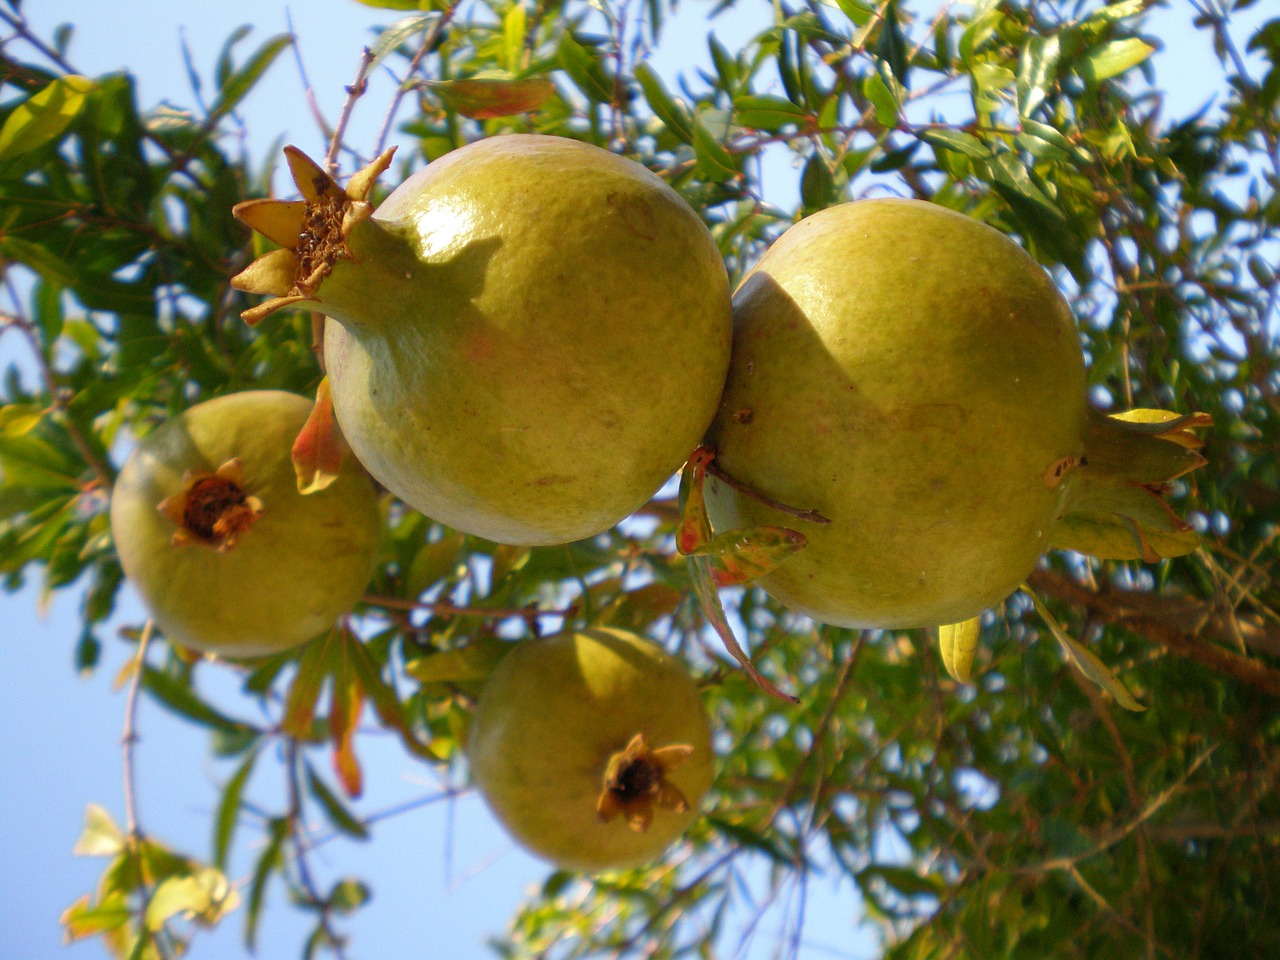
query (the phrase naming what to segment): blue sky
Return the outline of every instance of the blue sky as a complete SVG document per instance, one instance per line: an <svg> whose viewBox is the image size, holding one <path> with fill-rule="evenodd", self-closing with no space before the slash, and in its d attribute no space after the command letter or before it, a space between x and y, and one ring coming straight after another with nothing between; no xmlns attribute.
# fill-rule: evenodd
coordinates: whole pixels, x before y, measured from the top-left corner
<svg viewBox="0 0 1280 960"><path fill-rule="evenodd" d="M111 683L132 647L108 643L101 668L87 679L74 675L72 653L78 629L74 595L58 597L43 617L37 615L37 592L31 588L0 600L7 628L0 640L0 670L9 682L0 703L0 818L0 862L10 866L11 881L0 903L0 956L21 960L53 955L60 942L57 914L80 894L90 891L103 864L70 856L87 802L98 802L122 819L120 736L124 697ZM541 881L548 869L512 847L475 797L454 804L438 803L379 823L369 844L333 843L318 852L315 867L327 882L350 873L372 882L375 899L342 927L353 935L358 957L482 957L484 939L502 930L527 886ZM174 3L170 0L129 0L125 7L96 0L29 0L27 13L43 37L60 20L78 24L70 59L89 75L125 68L137 74L143 107L168 99L178 107L193 102L179 47L180 29L201 69L209 72L226 36L242 22L258 24L242 51L286 28L285 5L275 0L224 0L215 4ZM181 849L207 857L217 788L231 770L209 758L205 734L144 701L140 713L141 816L144 828ZM352 0L294 0L294 29L322 112L335 120L370 25L391 23L400 14L363 7ZM319 155L324 147L308 110L296 68L287 54L243 107L250 154L258 159L277 136ZM1218 80L1205 37L1187 31L1188 5L1175 0L1157 69L1173 91L1173 113L1185 112L1207 101ZM365 737L361 749L370 786L364 812L431 795L439 789L431 770L411 760L389 740ZM810 893L810 922L801 956L863 958L875 955L853 936L853 890L818 882ZM705 60L704 0L686 0L654 65L667 70ZM260 957L297 957L305 928L274 887L260 937ZM352 143L373 142L391 87L378 76L348 130ZM241 918L233 915L217 931L196 937L194 960L240 955ZM753 31L752 18L738 13L713 24L728 45ZM232 876L242 880L253 861L247 845L232 859ZM776 944L768 924L758 936L753 955L768 956ZM96 943L71 947L69 957L103 956ZM130 598L123 611L126 621L141 621L140 609ZM269 799L274 786L261 777L250 788ZM17 353L0 338L0 363ZM228 682L224 702L235 703L235 691Z"/></svg>

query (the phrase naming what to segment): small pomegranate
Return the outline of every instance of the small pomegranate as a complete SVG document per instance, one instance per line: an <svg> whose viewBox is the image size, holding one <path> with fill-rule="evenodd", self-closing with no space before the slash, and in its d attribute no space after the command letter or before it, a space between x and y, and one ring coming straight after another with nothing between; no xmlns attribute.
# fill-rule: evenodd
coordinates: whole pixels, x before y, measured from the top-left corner
<svg viewBox="0 0 1280 960"><path fill-rule="evenodd" d="M472 776L495 815L524 847L564 868L594 871L638 865L654 860L688 828L712 779L713 763L709 722L697 687L682 663L645 638L614 628L595 628L522 643L503 659L483 688L468 738Z"/></svg>
<svg viewBox="0 0 1280 960"><path fill-rule="evenodd" d="M261 656L296 646L327 629L359 600L372 572L380 540L381 520L373 484L351 457L327 490L307 496L300 495L290 454L292 443L308 417L311 405L305 398L281 391L249 391L224 396L195 405L145 436L127 459L113 489L110 512L112 532L120 562L164 635L176 644L229 657Z"/></svg>
<svg viewBox="0 0 1280 960"><path fill-rule="evenodd" d="M588 537L608 528L644 504L687 458L714 415L728 363L731 322L727 274L715 243L696 213L664 181L632 161L582 142L540 135L507 135L472 143L432 163L393 191L375 213L366 198L390 153L352 178L345 191L295 149L286 149L302 202L250 201L236 206L237 217L286 248L262 257L233 281L241 290L277 296L244 314L251 323L290 303L304 303L328 315L324 348L337 420L357 456L377 479L408 504L455 529L514 545L553 544Z"/></svg>
<svg viewBox="0 0 1280 960"><path fill-rule="evenodd" d="M1202 464L1191 429L1207 420L1143 410L1123 417L1107 417L1087 405L1085 368L1071 311L1046 272L1013 241L974 219L923 201L876 199L830 207L793 226L771 247L734 293L734 356L720 413L708 435L720 468L737 481L784 504L819 511L831 524L801 524L809 545L759 581L779 601L824 622L849 627L915 627L963 622L1016 590L1044 551L1054 545L1110 558L1153 560L1194 550L1195 538L1161 498L1170 480ZM717 528L797 524L796 520L716 479L707 485L708 512Z"/></svg>

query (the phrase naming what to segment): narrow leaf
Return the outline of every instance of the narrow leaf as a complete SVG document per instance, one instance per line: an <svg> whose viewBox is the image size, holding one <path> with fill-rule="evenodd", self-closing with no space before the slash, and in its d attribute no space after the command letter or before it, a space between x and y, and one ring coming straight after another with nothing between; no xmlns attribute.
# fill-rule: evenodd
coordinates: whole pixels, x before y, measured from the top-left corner
<svg viewBox="0 0 1280 960"><path fill-rule="evenodd" d="M729 654L735 659L746 674L764 691L786 702L798 704L799 698L787 694L762 675L737 641L727 620L719 594L715 586L708 558L694 555L687 558L692 584L704 616L719 636Z"/></svg>
<svg viewBox="0 0 1280 960"><path fill-rule="evenodd" d="M951 128L927 128L919 132L918 137L933 146L945 148L976 159L989 159L992 153L983 142L973 135Z"/></svg>
<svg viewBox="0 0 1280 960"><path fill-rule="evenodd" d="M320 805L331 824L341 832L356 839L365 840L370 836L368 828L351 813L342 802L314 772L308 764L306 771L308 790Z"/></svg>
<svg viewBox="0 0 1280 960"><path fill-rule="evenodd" d="M810 119L809 113L802 107L784 98L771 95L748 94L735 98L733 105L735 122L744 127L772 132L776 132L786 127L802 127L807 125Z"/></svg>
<svg viewBox="0 0 1280 960"><path fill-rule="evenodd" d="M399 734L402 744L415 755L423 759L434 761L439 759L429 746L422 742L413 731L405 714L403 705L395 691L382 677L377 666L362 643L354 638L346 638L346 656L361 684L364 693L372 703L376 715L383 726L392 728Z"/></svg>
<svg viewBox="0 0 1280 960"><path fill-rule="evenodd" d="M281 53L294 42L291 34L280 34L263 43L243 67L233 73L222 87L210 111L211 118L220 117L232 111L244 98Z"/></svg>
<svg viewBox="0 0 1280 960"><path fill-rule="evenodd" d="M636 64L633 73L640 85L646 101L653 112L674 135L687 144L693 144L693 130L692 117L686 105L671 96L656 73L646 62Z"/></svg>
<svg viewBox="0 0 1280 960"><path fill-rule="evenodd" d="M439 16L438 14L417 12L401 19L384 29L369 48L371 59L369 69L371 70L390 54L416 34L424 32ZM417 9L417 3L408 6L394 9Z"/></svg>
<svg viewBox="0 0 1280 960"><path fill-rule="evenodd" d="M1109 694L1125 709L1132 711L1143 711L1147 708L1140 704L1109 667L1087 648L1070 637L1058 623L1042 601L1027 585L1023 584L1021 589L1030 596L1037 611L1061 646L1068 659L1083 675Z"/></svg>
<svg viewBox="0 0 1280 960"><path fill-rule="evenodd" d="M362 688L357 677L347 672L345 666L340 670L335 670L328 724L333 744L332 761L334 771L343 789L349 797L356 798L362 794L363 784L362 772L354 747L354 739L363 709L364 697Z"/></svg>
<svg viewBox="0 0 1280 960"><path fill-rule="evenodd" d="M308 739L311 735L311 727L314 717L317 701L328 672L326 652L329 645L336 641L332 632L327 638L314 640L304 647L286 699L285 713L281 721L281 732L299 739Z"/></svg>
<svg viewBox="0 0 1280 960"><path fill-rule="evenodd" d="M215 818L215 829L213 850L214 856L214 865L220 868L225 868L230 846L238 820L244 788L258 756L258 750L251 750L223 789Z"/></svg>
<svg viewBox="0 0 1280 960"><path fill-rule="evenodd" d="M255 865L249 887L245 933L245 942L251 952L255 949L257 932L267 883L272 873L282 866L282 849L289 832L289 821L283 817L277 817L270 821L268 842Z"/></svg>

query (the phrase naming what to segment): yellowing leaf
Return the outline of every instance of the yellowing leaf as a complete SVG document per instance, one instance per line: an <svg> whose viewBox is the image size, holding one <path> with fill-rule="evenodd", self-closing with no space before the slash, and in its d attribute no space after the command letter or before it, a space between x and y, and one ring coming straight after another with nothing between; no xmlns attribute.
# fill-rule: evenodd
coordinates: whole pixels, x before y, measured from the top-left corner
<svg viewBox="0 0 1280 960"><path fill-rule="evenodd" d="M797 531L777 526L761 526L751 528L731 530L718 534L695 550L693 554L707 558L713 580L717 586L729 586L745 584L769 573L807 544L807 538Z"/></svg>
<svg viewBox="0 0 1280 960"><path fill-rule="evenodd" d="M981 627L979 616L962 622L939 626L939 644L943 663L949 675L959 682L966 683L970 681L972 665L976 651Z"/></svg>
<svg viewBox="0 0 1280 960"><path fill-rule="evenodd" d="M1135 36L1105 43L1086 54L1079 63L1079 72L1086 81L1096 83L1121 74L1144 61L1154 53L1156 48Z"/></svg>
<svg viewBox="0 0 1280 960"><path fill-rule="evenodd" d="M124 834L104 808L96 804L91 803L86 806L85 817L85 827L73 850L73 854L80 856L113 856L121 851L124 845Z"/></svg>
<svg viewBox="0 0 1280 960"><path fill-rule="evenodd" d="M207 867L189 875L169 877L158 886L148 901L144 917L144 924L148 930L159 930L168 919L179 914L188 919L211 925L236 908L239 903L239 894L218 869Z"/></svg>

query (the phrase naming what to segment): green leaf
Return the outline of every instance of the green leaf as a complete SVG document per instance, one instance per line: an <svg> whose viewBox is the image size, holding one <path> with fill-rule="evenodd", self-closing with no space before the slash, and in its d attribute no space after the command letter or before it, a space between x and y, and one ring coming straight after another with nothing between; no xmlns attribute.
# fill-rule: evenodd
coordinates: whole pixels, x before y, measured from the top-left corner
<svg viewBox="0 0 1280 960"><path fill-rule="evenodd" d="M699 173L708 180L719 182L737 179L740 175L737 164L722 142L711 133L703 116L699 114L694 116L693 144L698 163Z"/></svg>
<svg viewBox="0 0 1280 960"><path fill-rule="evenodd" d="M899 100L896 92L880 73L876 72L869 75L864 83L863 92L872 105L877 122L883 127L893 127L897 125L900 106Z"/></svg>
<svg viewBox="0 0 1280 960"><path fill-rule="evenodd" d="M797 127L807 126L811 119L809 113L803 108L783 98L771 95L748 94L735 98L733 104L735 122L746 128L777 132L788 126Z"/></svg>
<svg viewBox="0 0 1280 960"><path fill-rule="evenodd" d="M591 100L598 103L612 103L614 96L614 83L604 67L595 50L582 44L570 33L566 32L562 38L558 50L558 62L579 89Z"/></svg>
<svg viewBox="0 0 1280 960"><path fill-rule="evenodd" d="M114 856L123 850L125 837L123 833L103 807L92 803L86 806L84 829L73 849L73 854L79 856Z"/></svg>
<svg viewBox="0 0 1280 960"><path fill-rule="evenodd" d="M900 895L908 897L917 896L940 897L945 890L945 884L935 875L921 875L911 868L885 864L874 864L864 868L857 873L856 878L860 884L876 879L885 883Z"/></svg>
<svg viewBox="0 0 1280 960"><path fill-rule="evenodd" d="M962 622L939 626L939 645L944 666L950 676L962 684L970 681L972 664L976 653L981 626L980 616Z"/></svg>
<svg viewBox="0 0 1280 960"><path fill-rule="evenodd" d="M634 76L640 84L645 99L652 111L673 134L684 143L693 144L693 124L692 117L686 105L672 97L658 76L647 63L641 62L634 67Z"/></svg>
<svg viewBox="0 0 1280 960"><path fill-rule="evenodd" d="M247 913L245 927L245 942L251 952L255 949L257 932L267 883L272 873L280 869L283 864L282 852L284 843L289 833L289 820L283 816L270 819L268 831L268 841L255 865L249 887Z"/></svg>
<svg viewBox="0 0 1280 960"><path fill-rule="evenodd" d="M21 263L31 268L47 283L62 287L74 286L82 279L74 266L70 264L46 247L12 235L5 235L0 238L0 254L5 260Z"/></svg>
<svg viewBox="0 0 1280 960"><path fill-rule="evenodd" d="M220 868L225 868L231 843L238 820L244 789L258 756L258 750L251 750L224 787L215 818L215 828L213 849L214 865Z"/></svg>
<svg viewBox="0 0 1280 960"><path fill-rule="evenodd" d="M800 196L805 210L819 210L829 205L835 197L836 185L833 175L824 157L819 152L814 152L807 159L802 172L800 186Z"/></svg>
<svg viewBox="0 0 1280 960"><path fill-rule="evenodd" d="M1098 83L1121 74L1143 62L1155 52L1155 47L1136 37L1130 37L1105 43L1084 55L1077 64L1077 68L1082 78L1091 83Z"/></svg>
<svg viewBox="0 0 1280 960"><path fill-rule="evenodd" d="M400 10L420 10L422 7L422 0L357 0L355 1L366 6L383 9Z"/></svg>
<svg viewBox="0 0 1280 960"><path fill-rule="evenodd" d="M278 34L262 44L243 67L231 74L226 83L222 85L210 111L210 118L218 118L232 111L252 89L281 53L294 42L294 37L289 34Z"/></svg>
<svg viewBox="0 0 1280 960"><path fill-rule="evenodd" d="M476 683L485 681L493 670L512 648L512 643L492 636L480 636L461 647L430 654L409 661L405 666L406 673L423 683Z"/></svg>
<svg viewBox="0 0 1280 960"><path fill-rule="evenodd" d="M0 128L0 164L46 144L60 136L82 110L89 94L98 88L94 81L86 77L75 75L68 75L54 80L13 110Z"/></svg>
<svg viewBox="0 0 1280 960"><path fill-rule="evenodd" d="M335 883L324 901L336 912L343 915L352 913L370 900L371 893L367 885L355 878L343 878Z"/></svg>
<svg viewBox="0 0 1280 960"><path fill-rule="evenodd" d="M1143 711L1147 708L1139 703L1113 672L1092 652L1069 636L1058 623L1046 606L1027 585L1023 584L1021 589L1030 596L1037 611L1061 646L1069 661L1087 678L1113 697L1124 709L1137 712Z"/></svg>
<svg viewBox="0 0 1280 960"><path fill-rule="evenodd" d="M229 733L255 732L255 727L233 719L201 700L187 684L166 673L161 672L150 666L144 666L142 685L157 701L177 714L202 725Z"/></svg>
<svg viewBox="0 0 1280 960"><path fill-rule="evenodd" d="M331 824L341 832L356 839L365 840L370 836L368 828L351 813L342 802L314 772L308 763L306 767L307 786L309 791L319 804Z"/></svg>
<svg viewBox="0 0 1280 960"><path fill-rule="evenodd" d="M369 48L371 58L369 69L371 70L383 60L411 38L420 33L424 33L440 18L438 13L416 13L397 21L383 30ZM417 2L412 5L402 9L417 9Z"/></svg>
<svg viewBox="0 0 1280 960"><path fill-rule="evenodd" d="M932 146L944 148L977 159L990 159L991 150L978 138L970 134L951 128L939 127L922 129L918 134L919 138Z"/></svg>
<svg viewBox="0 0 1280 960"><path fill-rule="evenodd" d="M1045 100L1050 89L1056 82L1061 50L1061 42L1057 34L1044 37L1033 37L1024 45L1020 56L1016 82L1017 104L1020 117L1026 117L1038 108Z"/></svg>

